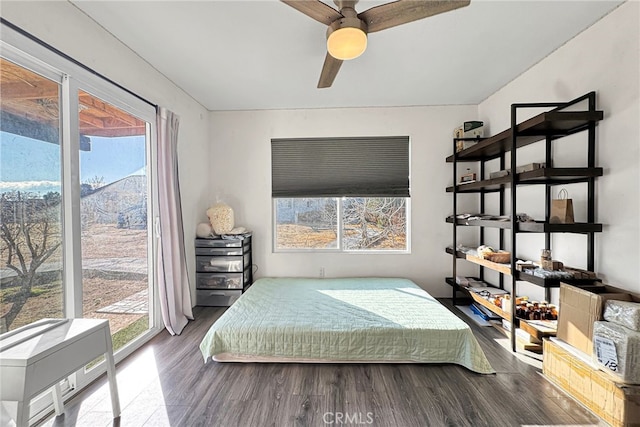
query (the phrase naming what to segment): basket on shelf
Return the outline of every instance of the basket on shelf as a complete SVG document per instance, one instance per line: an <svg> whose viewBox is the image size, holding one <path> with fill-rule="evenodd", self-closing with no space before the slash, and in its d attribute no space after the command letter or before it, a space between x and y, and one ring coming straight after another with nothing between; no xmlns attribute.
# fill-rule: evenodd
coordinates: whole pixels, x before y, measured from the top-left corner
<svg viewBox="0 0 640 427"><path fill-rule="evenodd" d="M483 257L483 258L492 262L499 263L510 263L511 259L511 253L507 251L501 251L499 252L485 253Z"/></svg>

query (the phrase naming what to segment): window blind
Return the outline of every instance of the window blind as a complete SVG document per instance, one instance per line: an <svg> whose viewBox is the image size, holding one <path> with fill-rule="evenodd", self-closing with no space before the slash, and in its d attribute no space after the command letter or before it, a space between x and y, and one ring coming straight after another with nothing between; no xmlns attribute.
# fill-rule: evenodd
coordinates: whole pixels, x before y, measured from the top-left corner
<svg viewBox="0 0 640 427"><path fill-rule="evenodd" d="M272 139L272 197L410 197L409 174L409 136L393 136L387 137L308 138Z"/></svg>

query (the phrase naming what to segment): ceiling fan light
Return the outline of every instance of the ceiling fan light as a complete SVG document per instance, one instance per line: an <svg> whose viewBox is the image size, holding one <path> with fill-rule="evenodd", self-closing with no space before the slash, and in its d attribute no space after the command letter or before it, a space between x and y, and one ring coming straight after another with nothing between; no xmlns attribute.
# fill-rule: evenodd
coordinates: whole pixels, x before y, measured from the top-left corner
<svg viewBox="0 0 640 427"><path fill-rule="evenodd" d="M367 35L362 29L354 27L342 27L344 28L339 28L330 33L327 39L327 49L330 55L339 60L348 60L356 58L362 54L366 50L367 44Z"/></svg>

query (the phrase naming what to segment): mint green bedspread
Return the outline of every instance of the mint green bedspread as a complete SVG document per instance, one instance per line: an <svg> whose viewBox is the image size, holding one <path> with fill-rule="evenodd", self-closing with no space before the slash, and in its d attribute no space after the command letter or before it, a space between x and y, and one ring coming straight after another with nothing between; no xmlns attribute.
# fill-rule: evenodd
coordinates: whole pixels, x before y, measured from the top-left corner
<svg viewBox="0 0 640 427"><path fill-rule="evenodd" d="M478 373L490 373L494 372L468 325L410 280L397 278L350 278L328 279L278 278L260 278L210 327L200 346L205 362L211 357L222 354L277 358L294 361L308 359L333 361L447 363L458 364Z"/></svg>

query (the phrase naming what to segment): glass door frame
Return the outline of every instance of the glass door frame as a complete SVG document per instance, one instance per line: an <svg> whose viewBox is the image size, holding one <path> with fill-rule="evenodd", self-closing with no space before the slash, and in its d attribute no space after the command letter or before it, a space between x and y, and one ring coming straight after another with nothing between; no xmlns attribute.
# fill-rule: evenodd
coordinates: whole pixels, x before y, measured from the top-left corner
<svg viewBox="0 0 640 427"><path fill-rule="evenodd" d="M82 318L82 276L80 198L80 173L79 152L80 144L79 121L79 90L89 92L118 108L147 122L146 143L147 184L149 203L147 204L148 274L150 283L149 302L149 313L150 329L114 354L116 363L123 359L162 330L163 326L156 283L157 234L155 224L158 216L157 175L153 165L157 164L156 108L122 88L98 76L52 49L0 22L0 54L8 60L60 84L60 110L62 187L63 273L64 317L69 318ZM87 372L83 369L69 377L69 381L63 384L63 399L71 397L106 371L105 363L101 362ZM31 402L31 420L38 419L53 409L51 396L48 392Z"/></svg>
<svg viewBox="0 0 640 427"><path fill-rule="evenodd" d="M154 225L158 210L157 203L157 187L154 168L148 166L156 163L156 143L155 108L152 115L123 101L121 97L125 94L129 97L134 98L125 92L114 95L114 91L122 91L102 81L89 82L81 79L67 78L69 86L68 90L63 90L63 94L69 94L69 109L64 111L79 112L79 94L81 90L107 103L146 122L145 144L146 148L146 177L148 193L147 214L147 260L149 289L148 300L150 329L114 353L116 363L126 357L159 332L162 321L159 306L154 303L158 298L155 263L156 252L154 235L155 229ZM69 165L69 181L65 179L63 182L72 182L69 204L63 195L64 207L70 206L72 210L67 217L67 209L65 209L63 224L71 223L71 227L65 227L64 242L71 242L70 249L73 253L72 257L65 257L65 282L80 284L73 287L75 292L72 298L66 298L66 302L70 305L67 312L78 314L72 317L82 317L83 310L80 194L80 135L79 114L69 114L69 131L65 133L70 136L69 142L63 136L63 141L70 143L64 146L70 158L62 162ZM75 375L76 387L81 388L93 381L106 370L106 362L102 361L89 370L78 371ZM63 135L66 126L63 122Z"/></svg>

